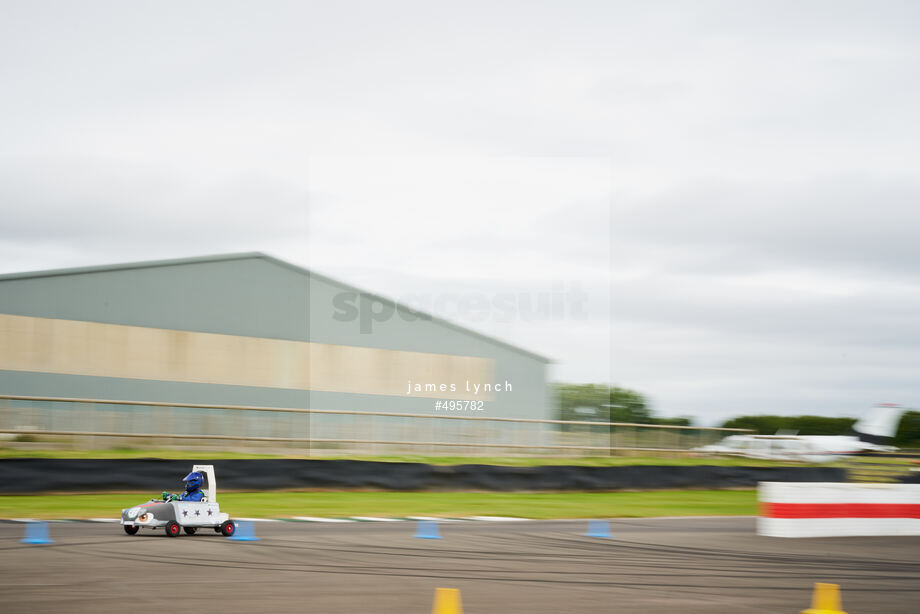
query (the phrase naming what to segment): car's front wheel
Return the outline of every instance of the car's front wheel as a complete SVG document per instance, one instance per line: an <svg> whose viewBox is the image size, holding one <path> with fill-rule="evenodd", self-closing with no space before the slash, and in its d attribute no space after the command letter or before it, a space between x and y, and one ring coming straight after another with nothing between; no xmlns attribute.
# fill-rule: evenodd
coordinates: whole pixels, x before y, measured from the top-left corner
<svg viewBox="0 0 920 614"><path fill-rule="evenodd" d="M125 532L129 535L134 535L139 531L139 527L134 525L123 525L123 528Z"/></svg>
<svg viewBox="0 0 920 614"><path fill-rule="evenodd" d="M234 535L235 531L235 523L231 520L227 520L220 525L220 530L221 534L227 537Z"/></svg>
<svg viewBox="0 0 920 614"><path fill-rule="evenodd" d="M167 536L172 537L177 537L180 533L180 526L174 521L169 521L165 526L165 531Z"/></svg>

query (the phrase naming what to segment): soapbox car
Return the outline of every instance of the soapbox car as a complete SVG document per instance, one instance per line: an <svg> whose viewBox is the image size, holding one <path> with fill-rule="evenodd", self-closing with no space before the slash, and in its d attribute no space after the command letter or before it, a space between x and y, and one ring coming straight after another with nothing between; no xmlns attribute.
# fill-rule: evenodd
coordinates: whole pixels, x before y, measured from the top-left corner
<svg viewBox="0 0 920 614"><path fill-rule="evenodd" d="M166 536L177 537L183 529L186 534L194 535L198 529L211 528L225 536L231 536L235 533L236 525L227 514L220 511L217 499L217 489L213 465L194 465L192 471L200 472L206 476L208 489L201 491L205 494L201 501L181 501L169 494L165 500L153 499L146 503L122 510L120 523L127 534L134 535L142 528L155 529L163 526Z"/></svg>

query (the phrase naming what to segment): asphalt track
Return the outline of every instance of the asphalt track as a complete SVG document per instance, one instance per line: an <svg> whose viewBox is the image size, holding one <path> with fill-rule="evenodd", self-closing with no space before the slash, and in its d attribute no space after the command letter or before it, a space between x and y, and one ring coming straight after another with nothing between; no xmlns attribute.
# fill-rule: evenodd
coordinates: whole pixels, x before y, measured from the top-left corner
<svg viewBox="0 0 920 614"><path fill-rule="evenodd" d="M809 606L814 581L839 583L845 610L851 614L898 614L920 611L920 537L785 539L755 536L753 518L704 518L696 519L613 519L611 539L585 537L586 521L441 522L441 539L414 539L414 522L330 524L318 523L256 523L258 542L232 542L210 531L172 539L156 531L127 537L117 524L51 523L52 545L22 545L23 524L0 522L0 609L3 613L170 611L218 613L287 612L333 614L429 613L435 587L460 588L465 613L619 613L797 613Z"/></svg>

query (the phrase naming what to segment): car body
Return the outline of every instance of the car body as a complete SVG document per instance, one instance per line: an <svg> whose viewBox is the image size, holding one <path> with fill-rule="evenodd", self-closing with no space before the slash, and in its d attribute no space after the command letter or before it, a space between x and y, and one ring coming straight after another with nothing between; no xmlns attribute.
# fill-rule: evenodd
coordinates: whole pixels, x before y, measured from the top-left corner
<svg viewBox="0 0 920 614"><path fill-rule="evenodd" d="M135 535L141 528L156 529L162 527L167 536L176 537L183 531L187 534L192 535L202 528L211 528L227 536L231 536L235 533L236 523L225 513L221 512L217 500L217 491L213 465L194 465L192 471L202 472L207 478L207 490L202 490L204 496L201 501L163 500L154 499L136 506L122 510L120 523L128 535Z"/></svg>

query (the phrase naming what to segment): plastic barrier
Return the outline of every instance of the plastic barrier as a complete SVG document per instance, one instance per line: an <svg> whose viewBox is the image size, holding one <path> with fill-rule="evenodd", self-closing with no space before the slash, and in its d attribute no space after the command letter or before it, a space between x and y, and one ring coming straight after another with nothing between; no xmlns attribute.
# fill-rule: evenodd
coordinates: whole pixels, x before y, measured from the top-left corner
<svg viewBox="0 0 920 614"><path fill-rule="evenodd" d="M816 483L796 483L762 482L759 487L760 514L757 531L759 535L778 537L879 536L892 535L920 535L920 485L914 484Z"/></svg>

